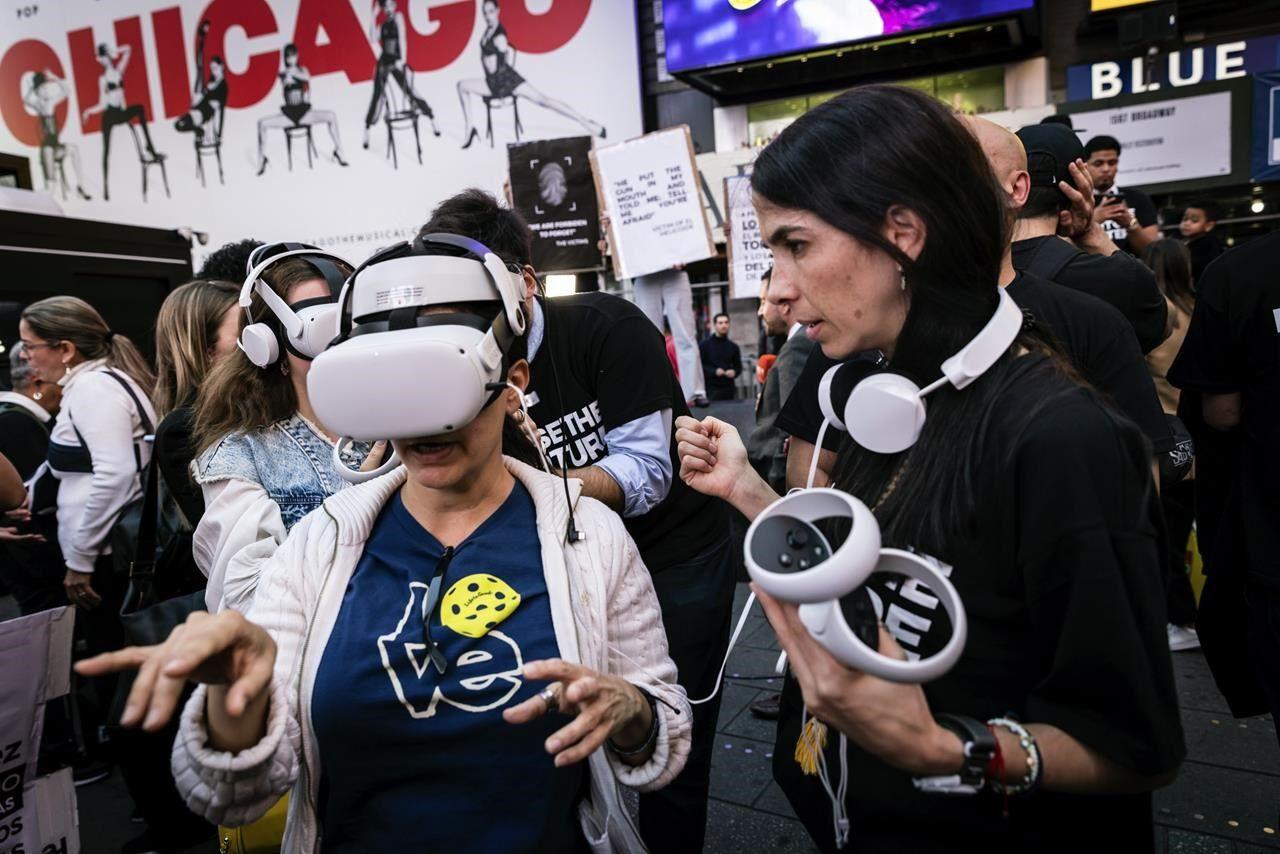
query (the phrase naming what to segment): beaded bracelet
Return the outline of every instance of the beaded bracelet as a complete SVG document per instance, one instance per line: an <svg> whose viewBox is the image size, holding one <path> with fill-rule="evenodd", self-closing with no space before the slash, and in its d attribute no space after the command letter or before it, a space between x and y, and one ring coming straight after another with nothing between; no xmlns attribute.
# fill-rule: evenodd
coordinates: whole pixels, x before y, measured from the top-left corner
<svg viewBox="0 0 1280 854"><path fill-rule="evenodd" d="M1005 783L993 777L988 781L993 791L1007 795L1025 794L1033 790L1039 785L1042 774L1042 763L1040 750L1033 734L1016 721L1006 718L998 717L986 721L989 727L1001 726L1019 738L1019 744L1026 753L1027 772L1021 781L1013 783Z"/></svg>

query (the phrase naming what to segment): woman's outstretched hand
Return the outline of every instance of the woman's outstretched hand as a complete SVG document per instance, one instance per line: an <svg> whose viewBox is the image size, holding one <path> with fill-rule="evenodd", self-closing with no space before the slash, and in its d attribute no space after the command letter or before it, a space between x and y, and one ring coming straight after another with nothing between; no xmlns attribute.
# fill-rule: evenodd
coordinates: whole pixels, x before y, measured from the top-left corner
<svg viewBox="0 0 1280 854"><path fill-rule="evenodd" d="M548 689L555 699L549 701L540 693L502 712L505 721L514 724L526 723L552 711L574 716L572 721L548 738L545 745L547 752L554 755L555 767L562 767L585 760L612 736L615 743L625 748L642 743L652 724L652 709L638 688L620 677L603 674L585 667L558 659L528 662L524 668L524 676L530 680L549 680L551 684ZM633 758L638 764L648 760L648 754Z"/></svg>
<svg viewBox="0 0 1280 854"><path fill-rule="evenodd" d="M213 615L203 611L194 612L159 645L127 648L103 654L77 663L74 670L82 676L95 676L127 669L138 670L120 722L124 726L139 726L148 731L160 730L170 720L187 681L210 685L209 706L211 739L219 749L234 749L220 743L219 720L241 718L251 706L260 711L265 724L266 701L276 656L276 644L263 628L245 619L238 611L230 610Z"/></svg>

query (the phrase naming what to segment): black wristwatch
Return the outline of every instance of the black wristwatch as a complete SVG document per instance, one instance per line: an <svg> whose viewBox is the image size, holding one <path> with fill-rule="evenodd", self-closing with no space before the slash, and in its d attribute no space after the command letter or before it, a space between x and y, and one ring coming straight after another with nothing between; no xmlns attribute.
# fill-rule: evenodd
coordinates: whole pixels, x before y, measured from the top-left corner
<svg viewBox="0 0 1280 854"><path fill-rule="evenodd" d="M651 712L651 722L649 730L644 740L639 746L628 749L620 748L613 740L611 735L607 740L607 744L610 750L619 757L630 758L641 755L647 751L656 744L659 731L659 724L657 702L652 694L638 686L634 686L642 694L649 704Z"/></svg>
<svg viewBox="0 0 1280 854"><path fill-rule="evenodd" d="M997 749L995 738L984 722L968 717L945 714L935 715L936 723L959 737L963 745L964 760L960 769L954 774L912 779L915 787L921 791L945 794L977 794L986 783L986 770Z"/></svg>

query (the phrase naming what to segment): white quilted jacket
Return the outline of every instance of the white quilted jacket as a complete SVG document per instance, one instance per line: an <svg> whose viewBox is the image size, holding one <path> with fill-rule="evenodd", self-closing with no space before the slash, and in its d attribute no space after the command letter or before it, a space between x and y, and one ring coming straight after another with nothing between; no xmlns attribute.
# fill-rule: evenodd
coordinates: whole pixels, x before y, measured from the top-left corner
<svg viewBox="0 0 1280 854"><path fill-rule="evenodd" d="M198 688L184 710L171 762L178 789L192 810L215 823L234 826L252 822L292 788L283 852L319 851L316 800L320 778L319 757L310 715L316 673L347 586L380 510L407 478L401 468L365 484L337 493L297 525L266 563L248 618L269 630L278 647L266 735L259 744L233 755L207 747L204 686ZM663 787L682 770L689 750L691 711L684 689L675 684L676 668L668 653L658 602L649 575L620 519L600 502L580 496L580 481L569 481L578 525L586 540L565 546L568 513L561 480L507 457L507 468L527 488L534 502L555 635L563 658L599 671L619 675L660 698L658 743L650 762L634 768L620 763L603 747L589 758L590 791L580 807L580 822L593 851L644 851L644 847L620 799L618 782L645 791ZM264 561L275 544L268 540L249 548L262 548Z"/></svg>

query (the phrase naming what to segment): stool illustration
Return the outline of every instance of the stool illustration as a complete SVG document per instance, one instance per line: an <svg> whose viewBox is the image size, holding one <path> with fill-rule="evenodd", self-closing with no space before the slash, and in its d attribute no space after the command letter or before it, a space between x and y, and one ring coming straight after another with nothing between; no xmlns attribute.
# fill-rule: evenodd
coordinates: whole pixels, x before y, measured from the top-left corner
<svg viewBox="0 0 1280 854"><path fill-rule="evenodd" d="M314 168L314 157L316 153L311 124L305 125L290 125L283 128L286 144L287 163L289 171L293 171L292 143L296 139L305 139L306 151L309 170Z"/></svg>
<svg viewBox="0 0 1280 854"><path fill-rule="evenodd" d="M486 137L492 149L494 145L493 122L493 108L511 107L513 113L514 133L516 142L520 140L523 130L519 110L518 100L519 96L515 94L502 96L496 95L486 95L482 98L486 111Z"/></svg>
<svg viewBox="0 0 1280 854"><path fill-rule="evenodd" d="M194 136L194 143L197 174L201 181L202 187L207 186L204 164L204 156L213 155L217 164L218 174L220 184L225 184L221 155L222 132L225 114L225 103L219 103L213 121L199 127Z"/></svg>

